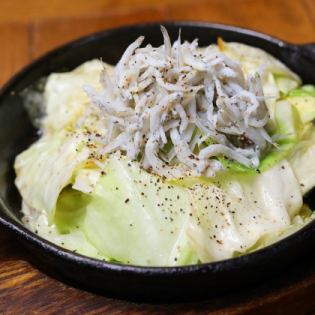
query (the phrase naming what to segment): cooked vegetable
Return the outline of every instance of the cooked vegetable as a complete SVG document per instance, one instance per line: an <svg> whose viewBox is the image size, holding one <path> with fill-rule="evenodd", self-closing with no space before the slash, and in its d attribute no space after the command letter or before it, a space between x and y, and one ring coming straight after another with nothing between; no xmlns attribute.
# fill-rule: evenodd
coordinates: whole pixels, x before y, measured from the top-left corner
<svg viewBox="0 0 315 315"><path fill-rule="evenodd" d="M199 49L197 41L182 43L180 37L172 45L166 30L162 28L164 45L156 48L149 45L141 48L142 36L129 46L115 68L96 60L89 61L70 72L50 75L47 79L43 96L46 115L41 120L41 138L17 157L15 162L16 184L23 198L23 221L28 228L56 244L90 257L128 264L158 266L179 266L219 260L242 255L272 243L294 232L312 219L314 215L303 202L303 196L315 186L315 169L312 160L315 150L315 128L312 123L315 116L315 88L311 85L301 86L301 79L280 62L262 50L237 43L225 43L220 39L217 45Z"/></svg>
<svg viewBox="0 0 315 315"><path fill-rule="evenodd" d="M311 121L314 120L315 116L315 90L313 86L305 86L300 88L292 90L289 92L286 98L294 107L296 107L300 114L301 119L303 123L306 123Z"/></svg>

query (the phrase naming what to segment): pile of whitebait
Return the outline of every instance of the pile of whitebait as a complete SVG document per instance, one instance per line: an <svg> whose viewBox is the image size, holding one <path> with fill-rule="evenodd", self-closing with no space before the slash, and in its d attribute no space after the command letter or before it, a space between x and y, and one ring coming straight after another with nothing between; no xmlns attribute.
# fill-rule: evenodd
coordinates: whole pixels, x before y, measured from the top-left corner
<svg viewBox="0 0 315 315"><path fill-rule="evenodd" d="M218 157L224 157L252 168L258 167L260 156L272 141L265 128L270 117L264 99L260 77L257 73L245 78L239 64L220 52L216 46L212 45L206 48L199 48L197 40L182 43L180 37L172 44L165 28L161 27L165 45L155 48L150 45L140 48L145 37L140 37L127 48L118 64L110 74L104 70L101 76L102 90L98 92L90 86L84 87L92 102L92 106L97 109L106 127L106 134L102 139L100 154L107 154L117 151L121 151L133 160L138 160L144 168L164 177L171 178L184 176L188 174L194 176L214 176L223 166Z"/></svg>

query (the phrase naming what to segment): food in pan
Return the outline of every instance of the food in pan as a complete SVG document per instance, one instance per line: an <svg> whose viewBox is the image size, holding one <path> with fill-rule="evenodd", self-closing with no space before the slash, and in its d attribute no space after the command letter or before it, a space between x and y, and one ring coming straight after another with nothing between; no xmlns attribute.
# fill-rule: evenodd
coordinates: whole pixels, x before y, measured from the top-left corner
<svg viewBox="0 0 315 315"><path fill-rule="evenodd" d="M40 120L40 138L15 159L16 185L22 197L23 222L31 230L47 240L72 251L102 260L142 266L178 266L217 261L246 254L275 242L299 229L313 219L313 214L302 198L315 186L315 128L312 122L315 117L315 88L311 85L303 85L300 78L277 59L260 49L239 43L227 43L221 39L207 47L198 47L198 41L183 42L180 37L172 44L166 29L161 27L164 43L161 47L142 45L144 38L140 37L127 48L115 67L98 60L88 61L70 72L49 74L42 95L28 93L25 97L26 105L35 100L45 114Z"/></svg>

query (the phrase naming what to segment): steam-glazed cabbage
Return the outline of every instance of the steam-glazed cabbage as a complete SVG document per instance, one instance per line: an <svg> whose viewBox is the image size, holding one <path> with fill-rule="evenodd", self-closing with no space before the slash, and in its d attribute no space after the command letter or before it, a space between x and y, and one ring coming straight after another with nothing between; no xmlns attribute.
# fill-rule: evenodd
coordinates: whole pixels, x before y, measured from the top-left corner
<svg viewBox="0 0 315 315"><path fill-rule="evenodd" d="M27 227L55 244L91 257L129 264L163 266L185 265L225 259L244 254L276 241L304 225L314 217L303 201L303 196L315 185L315 170L312 161L315 145L315 129L312 122L315 116L315 88L309 85L302 88L300 78L279 61L260 49L237 43L226 43L220 40L218 44L203 48L198 47L198 41L182 42L180 37L172 44L166 30L162 28L164 43L161 47L142 46L142 36L129 46L116 66L110 66L98 60L89 61L70 72L51 74L46 81L42 106L46 113L41 122L41 137L15 160L16 184L23 198L24 223Z"/></svg>

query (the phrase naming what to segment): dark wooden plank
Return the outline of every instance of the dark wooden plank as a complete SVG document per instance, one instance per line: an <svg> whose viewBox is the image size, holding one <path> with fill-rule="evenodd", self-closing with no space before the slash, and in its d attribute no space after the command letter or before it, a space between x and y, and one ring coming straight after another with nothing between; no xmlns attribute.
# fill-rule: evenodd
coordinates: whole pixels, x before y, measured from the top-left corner
<svg viewBox="0 0 315 315"><path fill-rule="evenodd" d="M169 7L169 14L172 19L190 19L229 24L250 28L270 34L290 42L301 43L315 40L315 26L313 22L310 18L307 11L300 1L274 0L249 0L229 1L213 0L206 3L201 3L181 5L173 5ZM311 3L314 3L314 0L307 0Z"/></svg>
<svg viewBox="0 0 315 315"><path fill-rule="evenodd" d="M166 17L165 9L158 6L137 10L132 9L126 10L118 10L109 12L94 16L89 16L80 18L76 17L72 18L50 19L38 22L34 24L34 40L32 49L34 58L49 50L61 44L84 35L105 29L128 24L132 24L140 22L157 21L165 19Z"/></svg>
<svg viewBox="0 0 315 315"><path fill-rule="evenodd" d="M88 0L77 0L73 1L57 0L46 1L40 0L27 0L23 1L19 0L0 0L0 21L4 22L17 21L30 22L40 20L45 20L50 18L71 17L81 17L93 15L100 15L109 12L114 11L118 8L126 11L130 10L148 8L158 5L158 6L176 3L174 0L154 0L150 1L144 0ZM195 1L202 2L208 2L205 0L180 0L182 1L177 1L179 5L186 3L194 3Z"/></svg>
<svg viewBox="0 0 315 315"><path fill-rule="evenodd" d="M304 5L304 8L305 10L308 14L310 19L315 26L315 1L313 0L302 0L302 5Z"/></svg>
<svg viewBox="0 0 315 315"><path fill-rule="evenodd" d="M25 23L0 23L0 41L1 45L0 54L0 87L11 76L24 65L30 61L30 43L31 37L29 24Z"/></svg>

